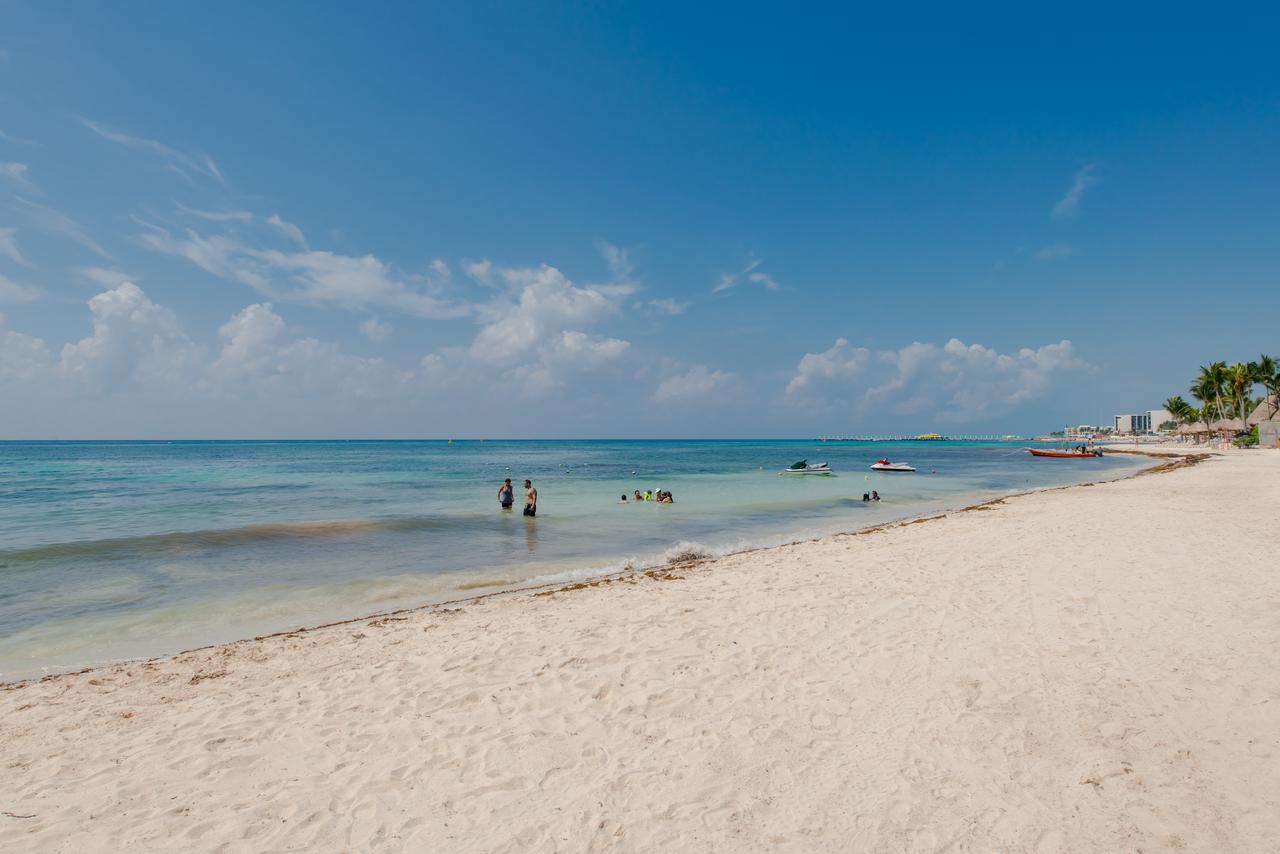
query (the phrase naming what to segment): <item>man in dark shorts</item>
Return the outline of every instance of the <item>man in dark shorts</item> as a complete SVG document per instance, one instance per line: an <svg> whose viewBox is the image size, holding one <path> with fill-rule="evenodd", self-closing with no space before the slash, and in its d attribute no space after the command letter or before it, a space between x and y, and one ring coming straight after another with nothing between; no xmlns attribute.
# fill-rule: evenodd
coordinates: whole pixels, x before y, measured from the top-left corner
<svg viewBox="0 0 1280 854"><path fill-rule="evenodd" d="M506 478L498 491L498 496L502 509L508 510L512 508L514 501L513 487L510 478Z"/></svg>
<svg viewBox="0 0 1280 854"><path fill-rule="evenodd" d="M532 517L536 516L538 495L530 480L526 479L523 484L526 490L526 499L523 511L523 516Z"/></svg>

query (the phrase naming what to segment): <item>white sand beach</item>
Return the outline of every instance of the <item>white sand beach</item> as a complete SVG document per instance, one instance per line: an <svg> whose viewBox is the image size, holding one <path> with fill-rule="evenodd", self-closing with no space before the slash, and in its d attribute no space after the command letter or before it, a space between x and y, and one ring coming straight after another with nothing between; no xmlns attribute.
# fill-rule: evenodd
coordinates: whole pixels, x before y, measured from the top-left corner
<svg viewBox="0 0 1280 854"><path fill-rule="evenodd" d="M1280 838L1280 529L1280 451L1218 454L1197 465L1116 482L1026 495L930 520L768 550L541 595L498 597L191 652L172 658L58 677L0 690L0 849L7 851L1029 851L1266 851Z"/></svg>

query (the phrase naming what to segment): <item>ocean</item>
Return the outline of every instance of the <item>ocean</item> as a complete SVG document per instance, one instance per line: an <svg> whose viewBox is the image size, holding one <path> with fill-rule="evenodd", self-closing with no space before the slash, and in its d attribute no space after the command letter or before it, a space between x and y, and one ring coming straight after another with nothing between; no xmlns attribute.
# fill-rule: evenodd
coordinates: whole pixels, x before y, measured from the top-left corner
<svg viewBox="0 0 1280 854"><path fill-rule="evenodd" d="M1143 466L1142 458L1119 455L1088 461L1032 459L1020 446L1002 442L602 441L385 441L0 442L0 681L142 657L396 608L446 601L493 591L658 564L690 547L714 555L860 528L1028 489L1122 476ZM829 463L836 477L782 477L777 472L799 459ZM619 505L619 497L637 490L670 490L674 504ZM539 516L528 520L519 513L524 477L539 489ZM867 467L882 456L916 465L916 474L872 473ZM499 510L496 490L506 476L516 484L515 512ZM864 504L862 494L875 488L884 500Z"/></svg>

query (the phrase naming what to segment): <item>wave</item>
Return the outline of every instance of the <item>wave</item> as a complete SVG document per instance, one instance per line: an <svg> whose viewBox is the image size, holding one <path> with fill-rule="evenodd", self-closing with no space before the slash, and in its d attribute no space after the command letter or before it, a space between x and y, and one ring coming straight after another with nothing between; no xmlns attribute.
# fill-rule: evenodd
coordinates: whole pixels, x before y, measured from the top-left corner
<svg viewBox="0 0 1280 854"><path fill-rule="evenodd" d="M422 531L474 527L488 517L477 516L409 517L367 520L331 520L300 522L265 523L233 528L170 532L49 544L0 551L0 568L51 560L80 559L118 559L195 552L280 541L337 538L373 533Z"/></svg>

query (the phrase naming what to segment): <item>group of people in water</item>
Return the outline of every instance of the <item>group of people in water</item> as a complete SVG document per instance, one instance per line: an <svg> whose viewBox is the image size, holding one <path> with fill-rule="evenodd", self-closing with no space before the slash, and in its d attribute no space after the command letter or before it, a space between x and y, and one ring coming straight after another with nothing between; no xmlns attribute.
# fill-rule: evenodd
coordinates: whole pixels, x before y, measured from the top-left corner
<svg viewBox="0 0 1280 854"><path fill-rule="evenodd" d="M538 494L529 479L524 479L523 484L526 494L523 515L527 517L536 517ZM514 502L514 491L511 479L507 478L499 488L497 497L503 510L512 510Z"/></svg>
<svg viewBox="0 0 1280 854"><path fill-rule="evenodd" d="M673 504L674 500L671 492L666 490L642 490L637 489L630 498L625 493L620 496L619 504L628 505L638 503L652 503ZM522 484L525 491L525 501L522 514L527 517L535 517L537 512L538 493L529 479L525 479ZM514 503L514 490L511 479L507 477L498 490L498 500L503 510L512 510ZM862 495L862 502L880 502L881 498L876 489Z"/></svg>
<svg viewBox="0 0 1280 854"><path fill-rule="evenodd" d="M635 490L633 497L630 501L626 493L622 494L620 499L619 504L626 504L650 502L670 504L674 502L673 497L671 492L659 489L655 491L649 490Z"/></svg>
<svg viewBox="0 0 1280 854"><path fill-rule="evenodd" d="M642 490L636 489L632 500L624 492L621 496L620 504L645 503L643 502L670 504L675 503L671 491L661 490ZM522 514L527 517L535 517L537 513L538 493L529 479L525 479L522 484L525 491L525 501ZM513 510L515 495L511 479L506 477L498 489L497 496L502 510Z"/></svg>

